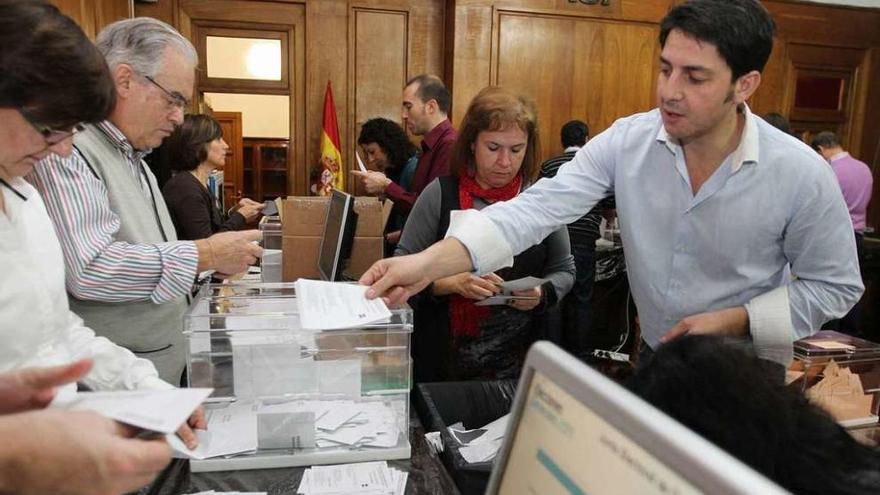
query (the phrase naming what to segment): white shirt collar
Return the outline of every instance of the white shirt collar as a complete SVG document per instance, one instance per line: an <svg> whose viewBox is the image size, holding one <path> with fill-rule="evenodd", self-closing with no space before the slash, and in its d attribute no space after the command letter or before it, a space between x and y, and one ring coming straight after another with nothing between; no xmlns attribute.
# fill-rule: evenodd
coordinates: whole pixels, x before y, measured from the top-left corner
<svg viewBox="0 0 880 495"><path fill-rule="evenodd" d="M829 162L833 162L844 158L849 156L849 153L845 151L842 151L830 157Z"/></svg>
<svg viewBox="0 0 880 495"><path fill-rule="evenodd" d="M745 118L745 122L739 145L730 155L732 162L731 172L734 173L738 171L744 163L749 162L758 163L759 149L759 140L757 122L747 104L743 103L743 114ZM674 153L680 146L667 133L664 126L661 124L656 137L657 141L665 144L668 149Z"/></svg>
<svg viewBox="0 0 880 495"><path fill-rule="evenodd" d="M566 153L579 150L582 147L578 146L570 146L564 149L564 153Z"/></svg>

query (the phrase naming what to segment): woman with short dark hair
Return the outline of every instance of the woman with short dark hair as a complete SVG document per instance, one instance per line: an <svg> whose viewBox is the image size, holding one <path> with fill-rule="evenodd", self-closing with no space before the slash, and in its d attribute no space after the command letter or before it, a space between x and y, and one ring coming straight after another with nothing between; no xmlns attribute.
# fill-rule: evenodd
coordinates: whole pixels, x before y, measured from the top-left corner
<svg viewBox="0 0 880 495"><path fill-rule="evenodd" d="M206 238L217 232L242 229L259 216L264 204L244 198L233 209L227 217L223 216L219 203L208 188L208 178L213 171L223 168L229 147L223 139L220 124L210 115L187 115L182 125L176 129L163 145L170 166L176 173L163 187L162 192L180 240L196 240Z"/></svg>

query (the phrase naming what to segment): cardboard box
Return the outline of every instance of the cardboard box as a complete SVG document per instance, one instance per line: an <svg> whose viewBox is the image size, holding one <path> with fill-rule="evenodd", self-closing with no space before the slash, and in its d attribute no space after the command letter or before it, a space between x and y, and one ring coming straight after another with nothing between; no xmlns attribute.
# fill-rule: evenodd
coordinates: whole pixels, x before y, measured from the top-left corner
<svg viewBox="0 0 880 495"><path fill-rule="evenodd" d="M282 280L286 282L293 281L299 278L321 278L318 269L318 259L329 197L290 197L282 203L282 243L283 259ZM388 200L384 204L374 197L356 197L354 209L359 216L350 260L346 272L354 277L359 277L376 261L383 257L385 224L391 211L392 204Z"/></svg>

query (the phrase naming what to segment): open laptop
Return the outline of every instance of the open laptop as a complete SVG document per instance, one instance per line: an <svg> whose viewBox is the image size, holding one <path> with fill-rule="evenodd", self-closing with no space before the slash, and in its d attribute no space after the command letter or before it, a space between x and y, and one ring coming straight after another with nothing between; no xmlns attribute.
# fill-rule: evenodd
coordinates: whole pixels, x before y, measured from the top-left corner
<svg viewBox="0 0 880 495"><path fill-rule="evenodd" d="M788 492L641 399L550 343L538 342L529 352L513 406L504 442L496 460L487 491L487 495L550 494L580 495L635 494L639 495L662 494L783 494Z"/></svg>
<svg viewBox="0 0 880 495"><path fill-rule="evenodd" d="M322 280L329 281L338 281L351 279L344 274L346 264L350 258L357 224L357 215L354 211L354 197L346 193L333 189L328 205L323 234L319 252L318 269Z"/></svg>

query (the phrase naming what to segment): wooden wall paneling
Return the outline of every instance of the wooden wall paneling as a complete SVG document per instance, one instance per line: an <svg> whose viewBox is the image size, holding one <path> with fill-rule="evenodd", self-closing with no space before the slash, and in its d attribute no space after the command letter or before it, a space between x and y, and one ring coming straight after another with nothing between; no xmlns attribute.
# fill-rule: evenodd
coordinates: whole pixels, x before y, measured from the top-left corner
<svg viewBox="0 0 880 495"><path fill-rule="evenodd" d="M134 6L134 10L135 16L153 17L177 28L179 25L177 13L179 8L177 0L159 0L154 2L135 1Z"/></svg>
<svg viewBox="0 0 880 495"><path fill-rule="evenodd" d="M94 6L90 0L51 0L51 3L57 7L62 12L76 22L89 38L94 39L96 35L95 23Z"/></svg>
<svg viewBox="0 0 880 495"><path fill-rule="evenodd" d="M95 27L96 35L106 26L119 20L130 18L134 16L134 7L133 0L97 0L93 2L95 10Z"/></svg>
<svg viewBox="0 0 880 495"><path fill-rule="evenodd" d="M457 128L471 99L482 88L490 84L490 59L492 48L493 9L491 5L468 5L458 0L454 13L450 12L446 14L454 17L454 47L452 55L454 57L451 77L454 90L452 97L452 122Z"/></svg>
<svg viewBox="0 0 880 495"><path fill-rule="evenodd" d="M340 124L340 144L344 152L350 148L351 142L345 130L349 118L347 98L348 92L348 2L344 0L324 0L306 2L306 21L308 28L306 34L306 122L306 180L309 172L320 162L320 144L324 97L327 81L331 81L338 120ZM306 195L308 186L296 188L296 194ZM351 164L343 157L343 167L349 168Z"/></svg>
<svg viewBox="0 0 880 495"><path fill-rule="evenodd" d="M763 71L760 85L757 91L753 94L748 103L753 113L763 116L768 113L775 112L788 117L786 90L785 81L789 63L786 54L786 43L775 36L773 49Z"/></svg>
<svg viewBox="0 0 880 495"><path fill-rule="evenodd" d="M408 11L353 8L350 15L351 34L349 52L349 62L351 82L349 88L350 114L353 118L346 122L346 130L350 137L351 149L343 150L346 173L356 167L356 159L353 154L361 127L366 120L380 116L400 123L401 90L407 79L410 17ZM359 195L364 193L360 185L349 177L346 184L349 191Z"/></svg>
<svg viewBox="0 0 880 495"><path fill-rule="evenodd" d="M853 149L857 157L866 163L871 167L874 177L874 188L867 218L868 224L877 229L880 225L880 94L876 82L880 80L880 47L875 47L869 51L868 58L863 76L874 84L868 84L869 89L864 106L864 125L862 135L862 145L860 149Z"/></svg>
<svg viewBox="0 0 880 495"><path fill-rule="evenodd" d="M656 39L658 22L673 4L673 0L660 0L649 2L634 0L622 0L613 2L608 6L584 4L559 0L457 0L454 13L448 11L448 16L454 20L452 24L454 46L447 50L447 56L452 58L451 78L455 88L453 96L453 122L459 122L463 115L470 100L482 88L499 80L494 73L498 62L492 56L517 57L508 53L512 51L499 36L502 29L498 25L500 13L538 17L545 16L568 18L621 21L625 24L654 30L650 48L655 56L659 53ZM656 61L652 59L647 66L641 67L634 82L638 85L649 84L652 93L656 83ZM602 63L611 64L632 65L627 61L608 59ZM642 29L635 30L640 45L644 35ZM516 34L509 30L506 39L517 40ZM580 52L582 47L572 45L571 51ZM623 110L615 113L620 117L627 113ZM580 75L575 75L576 80L581 84ZM578 53L570 56L582 56Z"/></svg>
<svg viewBox="0 0 880 495"><path fill-rule="evenodd" d="M586 18L501 11L498 16L498 35L494 50L498 54L493 83L522 91L536 100L541 132L542 160L560 154L559 130L566 121L577 118L588 122L593 135L609 127L616 119L634 113L651 109L654 105L655 70L659 54L656 26L650 24L609 22ZM627 61L620 64L608 61Z"/></svg>
<svg viewBox="0 0 880 495"><path fill-rule="evenodd" d="M306 28L307 8L300 3L286 2L271 2L240 0L179 0L179 9L177 14L179 24L178 28L183 35L193 41L197 24L203 22L217 22L223 25L243 28L268 24L286 27L289 46L287 64L289 72L290 120L290 135L291 151L288 155L288 193L305 195L308 187L308 176L310 168L306 161L309 143L307 137L306 113L308 112L305 74L307 70L305 61L307 37ZM200 61L200 66L204 71L204 61Z"/></svg>

